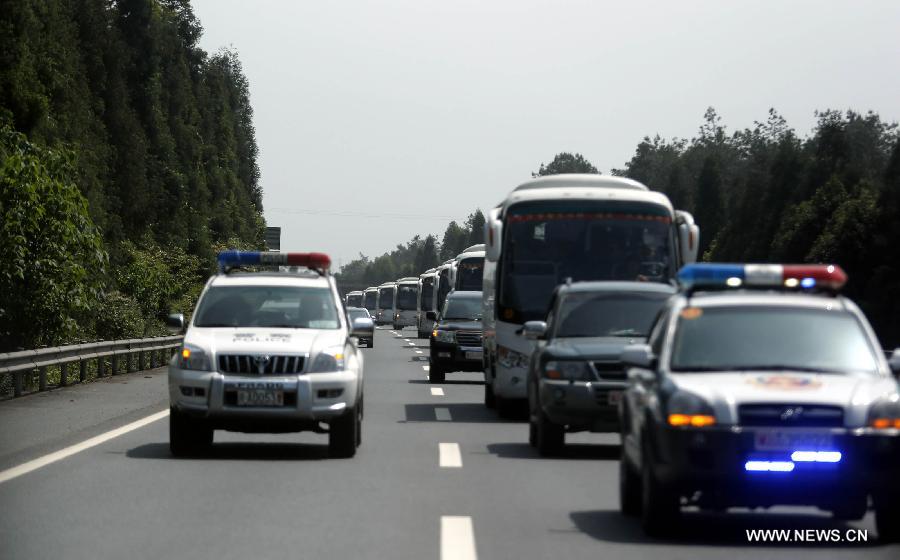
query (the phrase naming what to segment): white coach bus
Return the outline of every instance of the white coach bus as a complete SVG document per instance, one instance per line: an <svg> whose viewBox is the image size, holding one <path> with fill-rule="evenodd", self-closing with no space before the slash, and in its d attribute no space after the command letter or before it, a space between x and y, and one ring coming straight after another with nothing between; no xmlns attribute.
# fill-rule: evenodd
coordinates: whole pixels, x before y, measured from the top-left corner
<svg viewBox="0 0 900 560"><path fill-rule="evenodd" d="M434 322L426 318L427 311L436 311L435 304L436 269L433 268L426 271L419 276L419 289L417 299L417 308L416 323L418 334L418 338L428 338L432 331Z"/></svg>
<svg viewBox="0 0 900 560"><path fill-rule="evenodd" d="M582 174L564 174L535 179L518 186L504 201L491 211L485 225L486 256L483 285L485 404L506 413L511 400L527 398L526 371L535 342L517 334L525 321L544 319L554 287L567 281L612 280L637 280L671 283L681 266L696 261L699 230L690 214L675 210L666 196L632 180L616 177Z"/></svg>
<svg viewBox="0 0 900 560"><path fill-rule="evenodd" d="M393 329L398 330L408 326L416 326L417 304L417 299L419 287L419 277L405 277L397 280L396 285L395 311L392 320L392 325Z"/></svg>
<svg viewBox="0 0 900 560"><path fill-rule="evenodd" d="M481 291L483 283L483 273L485 257L485 244L478 244L467 248L454 259L451 268L451 283L454 290L461 291Z"/></svg>

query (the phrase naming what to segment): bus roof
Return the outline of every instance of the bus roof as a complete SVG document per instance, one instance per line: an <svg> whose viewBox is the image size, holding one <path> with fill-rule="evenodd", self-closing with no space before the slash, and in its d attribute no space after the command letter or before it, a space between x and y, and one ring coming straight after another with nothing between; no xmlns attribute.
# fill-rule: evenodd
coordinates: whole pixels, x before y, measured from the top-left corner
<svg viewBox="0 0 900 560"><path fill-rule="evenodd" d="M386 282L378 286L379 289L382 288L392 287L396 285L396 281L388 281L390 282Z"/></svg>
<svg viewBox="0 0 900 560"><path fill-rule="evenodd" d="M417 283L419 279L418 277L404 277L397 280L396 283Z"/></svg>
<svg viewBox="0 0 900 560"><path fill-rule="evenodd" d="M661 193L649 190L645 185L626 178L586 174L563 174L539 178L522 184L513 191L502 204L503 209L518 202L529 201L568 199L573 200L618 200L649 203L663 206L674 216L674 210L667 196Z"/></svg>

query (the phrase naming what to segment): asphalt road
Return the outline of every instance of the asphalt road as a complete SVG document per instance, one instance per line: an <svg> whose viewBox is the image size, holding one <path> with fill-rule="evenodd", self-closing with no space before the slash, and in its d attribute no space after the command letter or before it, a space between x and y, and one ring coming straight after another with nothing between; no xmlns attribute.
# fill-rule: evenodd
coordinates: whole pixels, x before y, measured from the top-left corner
<svg viewBox="0 0 900 560"><path fill-rule="evenodd" d="M329 460L324 434L252 435L217 432L212 456L200 459L173 459L168 452L168 421L164 417L0 484L0 558L137 559L177 558L430 559L478 559L721 558L793 558L813 552L816 558L899 558L900 546L880 546L870 516L855 524L836 523L815 510L787 509L767 513L685 514L685 523L674 539L661 541L645 538L636 520L621 517L617 509L617 436L573 435L565 458L542 459L528 446L526 424L501 420L482 405L481 374L451 373L443 385L427 383L427 341L416 341L414 331L403 331L408 340L380 329L374 350L366 350L366 408L362 446L354 459ZM167 409L163 369L0 403L0 472ZM869 529L869 543L769 544L748 543L744 529Z"/></svg>

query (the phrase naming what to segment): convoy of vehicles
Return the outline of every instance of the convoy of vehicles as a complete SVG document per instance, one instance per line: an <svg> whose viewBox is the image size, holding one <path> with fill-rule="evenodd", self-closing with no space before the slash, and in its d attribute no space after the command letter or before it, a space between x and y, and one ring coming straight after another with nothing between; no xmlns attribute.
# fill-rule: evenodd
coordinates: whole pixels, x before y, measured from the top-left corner
<svg viewBox="0 0 900 560"><path fill-rule="evenodd" d="M525 322L542 318L555 287L567 281L614 280L671 283L681 265L696 260L699 230L688 213L674 210L666 197L633 180L597 175L554 175L535 179L519 186L489 214L486 224L486 255L483 291L485 402L489 408L497 405L501 412L508 411L511 399L523 400L527 397L526 374L535 341L516 335Z"/></svg>
<svg viewBox="0 0 900 560"><path fill-rule="evenodd" d="M419 277L406 277L397 280L396 287L395 309L392 320L392 325L393 329L398 330L408 326L416 326L417 307L418 301Z"/></svg>
<svg viewBox="0 0 900 560"><path fill-rule="evenodd" d="M354 307L363 307L363 291L352 291L347 293L345 300L345 304L347 308Z"/></svg>
<svg viewBox="0 0 900 560"><path fill-rule="evenodd" d="M481 371L482 359L482 350L481 293L474 291L454 291L450 292L440 313L427 311L429 318L435 322L429 346L429 380L433 383L444 382L446 373L454 371Z"/></svg>
<svg viewBox="0 0 900 560"><path fill-rule="evenodd" d="M330 455L337 457L353 457L360 442L363 411L363 356L350 337L358 336L369 326L363 318L348 322L333 277L329 274L330 258L319 253L292 253L225 251L218 255L220 272L208 279L187 327L181 314L169 316L169 326L185 333L182 347L169 363L168 381L170 405L170 449L175 456L203 453L213 442L214 430L264 433L310 431L328 434ZM279 265L302 268L295 272L243 272L240 267Z"/></svg>
<svg viewBox="0 0 900 560"><path fill-rule="evenodd" d="M837 294L847 278L838 266L727 265L707 264L684 267L678 276L683 291L668 301L652 329L647 343L627 347L621 356L628 370L629 386L621 407L623 451L620 463L620 495L623 514L640 514L648 534L670 531L683 503L718 512L733 506L757 508L786 504L816 506L845 521L864 517L871 497L880 539L900 540L900 436L900 398L896 376L900 370L900 351L887 361L871 328L856 305Z"/></svg>
<svg viewBox="0 0 900 560"><path fill-rule="evenodd" d="M376 310L374 316L376 325L385 325L391 323L395 310L395 305L397 282L387 282L380 285L377 290L377 297Z"/></svg>
<svg viewBox="0 0 900 560"><path fill-rule="evenodd" d="M600 282L564 283L554 291L544 321L527 321L523 328L523 336L538 341L531 358L527 377L529 412L529 441L543 456L558 453L564 445L566 433L589 430L595 432L619 432L618 409L622 393L627 384L620 356L626 346L645 339L651 325L665 301L675 293L675 288L668 284L645 282Z"/></svg>
<svg viewBox="0 0 900 560"><path fill-rule="evenodd" d="M434 322L426 317L428 311L437 311L435 298L436 288L436 269L432 268L423 273L419 277L419 290L417 296L417 307L416 322L418 339L428 338L433 328Z"/></svg>

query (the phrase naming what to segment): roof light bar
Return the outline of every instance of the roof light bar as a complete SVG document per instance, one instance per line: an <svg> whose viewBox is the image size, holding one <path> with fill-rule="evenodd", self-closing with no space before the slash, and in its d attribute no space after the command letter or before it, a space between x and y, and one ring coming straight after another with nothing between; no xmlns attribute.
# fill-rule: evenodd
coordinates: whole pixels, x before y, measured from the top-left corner
<svg viewBox="0 0 900 560"><path fill-rule="evenodd" d="M812 289L817 288L836 291L840 290L847 281L847 274L837 265L801 265L700 263L685 266L678 272L678 281L684 288L691 290L704 288L717 289L748 287L760 287L798 289Z"/></svg>
<svg viewBox="0 0 900 560"><path fill-rule="evenodd" d="M796 465L790 461L747 461L744 467L746 471L755 472L792 472Z"/></svg>
<svg viewBox="0 0 900 560"><path fill-rule="evenodd" d="M327 271L332 263L328 255L321 253L272 252L228 250L219 252L217 258L218 265L220 270L235 266L248 265L301 266L320 271Z"/></svg>
<svg viewBox="0 0 900 560"><path fill-rule="evenodd" d="M836 463L841 461L842 457L842 453L838 451L794 451L791 456L791 460L795 462L808 462L831 463Z"/></svg>

